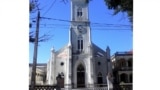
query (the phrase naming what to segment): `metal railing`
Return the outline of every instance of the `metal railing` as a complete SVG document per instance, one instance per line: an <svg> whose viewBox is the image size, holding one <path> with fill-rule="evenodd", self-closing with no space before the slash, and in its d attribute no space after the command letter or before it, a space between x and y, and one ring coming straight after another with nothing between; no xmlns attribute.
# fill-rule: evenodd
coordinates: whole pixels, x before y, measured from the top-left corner
<svg viewBox="0 0 160 90"><path fill-rule="evenodd" d="M83 87L79 88L61 88L55 85L54 86L52 85L36 85L34 90L108 90L107 86L105 85L101 85L102 87L98 87L101 86L97 84L94 84L94 87L85 87L81 88ZM113 88L114 86L113 90L133 90L133 89L132 85L124 85L114 84ZM31 90L31 87L29 87L29 90Z"/></svg>
<svg viewBox="0 0 160 90"><path fill-rule="evenodd" d="M132 84L129 85L125 84L123 85L115 84L114 83L113 90L133 90Z"/></svg>
<svg viewBox="0 0 160 90"><path fill-rule="evenodd" d="M107 87L107 85L105 84L94 84L92 85L85 85L88 86L93 86L91 87L84 87L70 88L60 88L60 87L56 85L52 86L54 85L36 85L34 89L35 90L108 90ZM31 86L29 86L29 90L31 90Z"/></svg>
<svg viewBox="0 0 160 90"><path fill-rule="evenodd" d="M35 85L34 90L59 90L57 89L58 87L57 86L49 85ZM31 87L32 86L29 86L29 90L32 90Z"/></svg>
<svg viewBox="0 0 160 90"><path fill-rule="evenodd" d="M71 90L108 90L108 88L106 87L91 87L89 88L76 88Z"/></svg>

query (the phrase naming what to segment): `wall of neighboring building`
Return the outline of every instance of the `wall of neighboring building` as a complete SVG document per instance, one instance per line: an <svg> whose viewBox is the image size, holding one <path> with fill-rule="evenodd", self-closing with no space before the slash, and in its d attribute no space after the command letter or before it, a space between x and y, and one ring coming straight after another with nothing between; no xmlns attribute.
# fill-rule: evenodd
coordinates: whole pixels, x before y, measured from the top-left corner
<svg viewBox="0 0 160 90"><path fill-rule="evenodd" d="M39 85L43 85L47 83L45 83L46 79L46 66L45 63L43 67L43 65L41 66L37 66L36 71L36 84ZM29 86L31 83L32 69L32 65L30 65L29 68Z"/></svg>
<svg viewBox="0 0 160 90"><path fill-rule="evenodd" d="M133 72L133 55L132 53L124 52L122 53L115 53L111 58L111 60L113 65L112 69L113 67L114 82L115 87L119 87L119 89L118 89L118 88L114 90L119 90L121 88L122 88L121 86L123 86L123 88L124 88L131 90L132 90L132 80L133 76L132 78ZM124 86L125 85L125 87Z"/></svg>

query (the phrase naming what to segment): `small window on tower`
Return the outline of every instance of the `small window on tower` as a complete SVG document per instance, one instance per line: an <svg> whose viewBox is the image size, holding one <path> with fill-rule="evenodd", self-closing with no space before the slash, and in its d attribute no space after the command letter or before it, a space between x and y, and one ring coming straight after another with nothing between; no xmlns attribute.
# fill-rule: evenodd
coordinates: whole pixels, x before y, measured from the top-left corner
<svg viewBox="0 0 160 90"><path fill-rule="evenodd" d="M80 49L80 40L78 40L78 49Z"/></svg>
<svg viewBox="0 0 160 90"><path fill-rule="evenodd" d="M83 40L82 36L79 36L77 41L79 42L77 42L78 46L78 50L81 51L83 50Z"/></svg>
<svg viewBox="0 0 160 90"><path fill-rule="evenodd" d="M83 40L81 40L81 48L83 51Z"/></svg>
<svg viewBox="0 0 160 90"><path fill-rule="evenodd" d="M77 16L80 16L78 17L82 16L82 8L78 8L77 12Z"/></svg>

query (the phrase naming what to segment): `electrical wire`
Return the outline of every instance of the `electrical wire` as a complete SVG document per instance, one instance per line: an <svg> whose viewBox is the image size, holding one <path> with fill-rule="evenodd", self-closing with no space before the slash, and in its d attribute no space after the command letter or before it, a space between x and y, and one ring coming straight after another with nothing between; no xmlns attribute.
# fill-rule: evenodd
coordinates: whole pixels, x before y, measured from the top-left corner
<svg viewBox="0 0 160 90"><path fill-rule="evenodd" d="M48 13L48 11L52 8L56 1L57 0L54 0L51 5L45 13L41 15L43 16Z"/></svg>
<svg viewBox="0 0 160 90"><path fill-rule="evenodd" d="M114 29L112 28L117 29L130 29L131 30L133 28L127 27L123 27L123 25L121 26L113 26L115 25L111 26L112 25L108 26L104 26L96 25L93 26L91 25L89 26L93 29L98 29L98 30L103 28L104 30L104 28L107 29L105 28L110 29ZM41 29L42 28L46 28L44 27L48 28L49 27L56 28L54 27L59 28L66 27L70 27L69 23L68 25L66 24L40 24ZM36 24L35 24L31 26L36 26Z"/></svg>
<svg viewBox="0 0 160 90"><path fill-rule="evenodd" d="M120 26L127 27L131 27L131 25L118 24L113 24L101 23L95 23L91 22L90 24L96 25L100 25L111 26L118 26L116 27ZM54 20L58 21L71 22L75 22L73 21L61 19L58 19L45 17L40 17L43 19Z"/></svg>
<svg viewBox="0 0 160 90"><path fill-rule="evenodd" d="M96 23L92 22L91 21L90 26L92 29L90 30L119 30L117 31L124 30L122 31L127 30L133 31L132 30L132 29L130 25L119 24L115 24L101 23ZM70 24L66 25L68 24L40 24L40 28L59 28L68 30L70 26ZM61 19L50 18L46 17L39 17L42 19L53 20L67 22L68 23L73 22L73 21ZM34 23L33 27L35 25Z"/></svg>
<svg viewBox="0 0 160 90"><path fill-rule="evenodd" d="M105 27L107 28L93 28L90 30L96 31L94 30L99 30L106 31L104 30L109 31L131 31L131 29L125 29L127 28L122 29L116 28L109 28ZM50 29L48 28L56 29L54 28L58 29L57 28L60 30L69 30L69 27L39 27L41 28L45 28L48 29L46 28ZM37 27L32 27L35 28Z"/></svg>

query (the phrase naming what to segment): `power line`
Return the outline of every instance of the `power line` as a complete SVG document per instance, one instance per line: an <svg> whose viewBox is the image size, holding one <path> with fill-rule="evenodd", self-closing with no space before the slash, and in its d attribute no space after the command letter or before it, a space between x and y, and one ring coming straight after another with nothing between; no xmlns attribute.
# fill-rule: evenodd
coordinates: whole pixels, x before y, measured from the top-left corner
<svg viewBox="0 0 160 90"><path fill-rule="evenodd" d="M71 22L70 20L58 19L51 18L45 17L40 17L43 19L54 20L58 21Z"/></svg>
<svg viewBox="0 0 160 90"><path fill-rule="evenodd" d="M92 29L90 30L130 30L131 32L132 29L130 25L118 24L114 24L100 23L92 23L94 22L90 23L90 25ZM67 29L68 30L70 26L68 23L68 25L66 24L40 24L40 28L60 28ZM70 23L71 22L75 22L73 21L63 19L59 19L44 17L39 17L42 19L54 20L58 21L69 22Z"/></svg>
<svg viewBox="0 0 160 90"><path fill-rule="evenodd" d="M113 26L115 25L111 26L98 26L100 25L92 26L91 24L91 28L94 29L98 30L104 28L102 29L107 29L105 28L110 29L114 29L112 28L117 29L131 29L129 30L133 29L131 28L120 26ZM40 27L43 28L49 28L47 27L54 28L58 28L56 27L60 28L65 27L70 27L70 25L64 24L40 24ZM32 25L34 28L35 25L36 24Z"/></svg>
<svg viewBox="0 0 160 90"><path fill-rule="evenodd" d="M131 30L133 29L125 28L119 28L111 27L113 28L105 27L99 27L97 28L91 27L91 30ZM54 26L56 27L52 26L40 26L40 28L57 28L61 29L59 28L64 29L69 29L69 26L58 26L60 27ZM33 28L35 28L34 25Z"/></svg>
<svg viewBox="0 0 160 90"><path fill-rule="evenodd" d="M126 30L130 31L132 29L125 29L127 28L122 29L116 28L92 28L91 30L95 31L96 30L101 30L106 31L104 30L111 31L116 31L114 30L119 31L128 31ZM69 27L61 27L59 28L58 26L59 30L69 30ZM57 29L57 27L39 27L42 28L48 28ZM33 28L35 28L34 26Z"/></svg>
<svg viewBox="0 0 160 90"><path fill-rule="evenodd" d="M43 9L47 7L48 5L49 7L48 3L49 3L53 4L52 3L53 0L46 0L45 4L43 5L41 9ZM51 1L52 2L50 2L50 1Z"/></svg>
<svg viewBox="0 0 160 90"><path fill-rule="evenodd" d="M42 16L43 16L48 13L48 11L52 8L56 1L57 0L54 0L51 5L48 9Z"/></svg>
<svg viewBox="0 0 160 90"><path fill-rule="evenodd" d="M91 22L90 24L94 25L98 25L111 26L118 26L116 27L120 26L127 27L131 27L131 25L118 24L113 24L101 23L97 23ZM62 19L58 19L45 17L40 17L43 19L53 20L67 22L75 22L73 21Z"/></svg>
<svg viewBox="0 0 160 90"><path fill-rule="evenodd" d="M113 24L101 23L93 23L91 22L92 25L96 25L107 26L115 26L119 27L117 26L121 27L119 26L128 27L132 27L130 25L118 24Z"/></svg>
<svg viewBox="0 0 160 90"><path fill-rule="evenodd" d="M118 24L120 25L116 24L109 24L101 23L94 25L92 22L91 25L93 27L126 27L127 29L127 26L126 25ZM51 24L47 24L43 23L45 24L41 24L39 25L48 26L46 25L51 26L69 26L69 24L53 24L49 23ZM35 25L34 23L33 25ZM130 27L129 25L128 27Z"/></svg>

